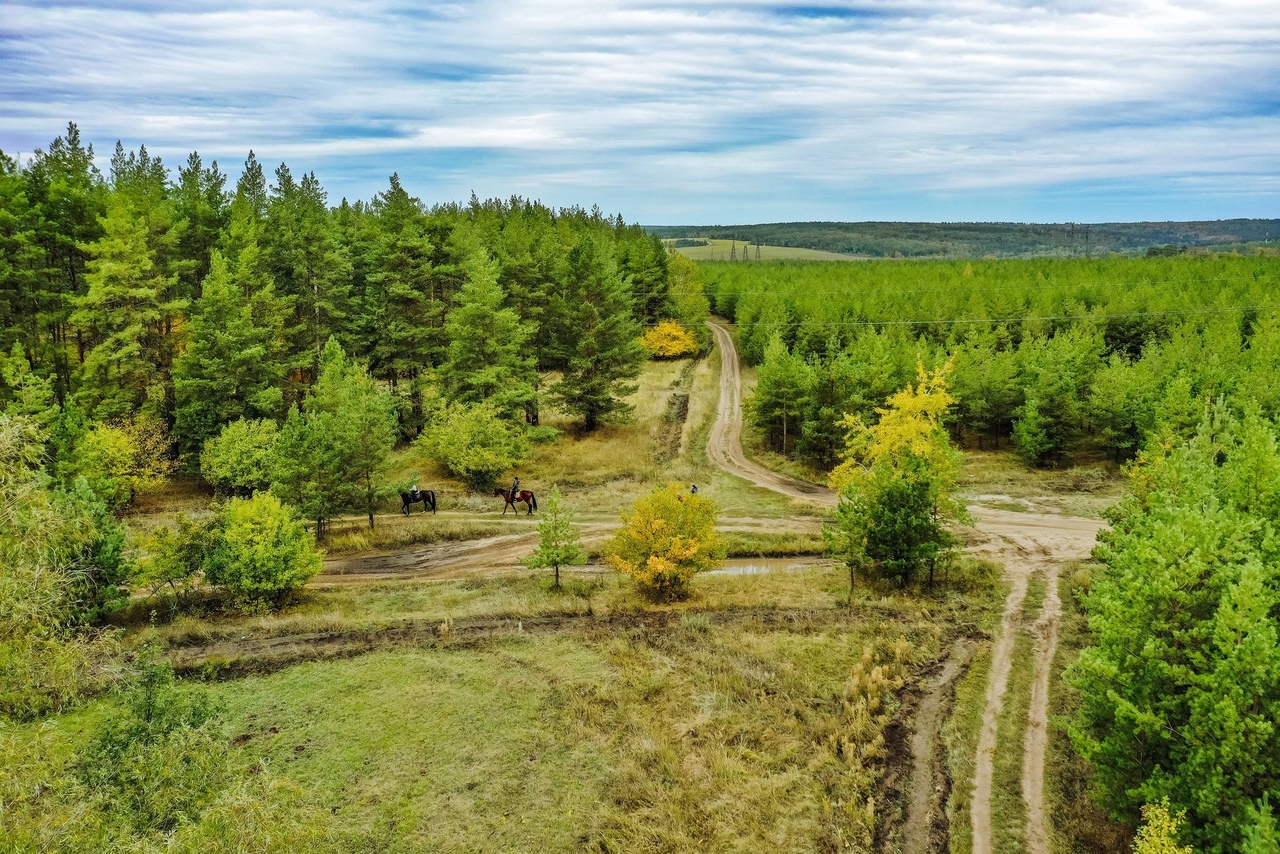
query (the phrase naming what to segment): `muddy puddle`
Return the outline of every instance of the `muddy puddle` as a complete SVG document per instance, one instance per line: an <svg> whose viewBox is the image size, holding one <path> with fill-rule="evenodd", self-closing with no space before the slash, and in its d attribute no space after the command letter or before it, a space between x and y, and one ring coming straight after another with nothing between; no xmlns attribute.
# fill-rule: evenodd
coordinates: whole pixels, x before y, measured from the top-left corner
<svg viewBox="0 0 1280 854"><path fill-rule="evenodd" d="M708 575L748 575L765 574L773 572L800 571L831 565L829 560L815 557L793 557L791 558L733 558L726 560L723 567L706 573Z"/></svg>

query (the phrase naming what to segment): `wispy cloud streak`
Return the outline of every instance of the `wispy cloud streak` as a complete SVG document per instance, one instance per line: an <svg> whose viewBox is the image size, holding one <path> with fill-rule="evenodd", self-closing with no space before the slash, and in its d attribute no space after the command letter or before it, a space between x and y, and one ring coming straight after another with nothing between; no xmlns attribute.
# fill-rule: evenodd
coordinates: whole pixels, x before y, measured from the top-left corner
<svg viewBox="0 0 1280 854"><path fill-rule="evenodd" d="M557 203L596 202L647 222L807 218L1089 219L1280 215L1275 183L1280 171L1280 21L1272 0L1042 0L902 0L898 2L630 2L623 0L478 0L418 7L402 0L175 4L84 0L0 5L0 148L30 152L74 119L93 140L146 145L174 160L193 148L233 165L253 146L262 157L317 171L335 195L369 197L393 170L426 199L522 192Z"/></svg>

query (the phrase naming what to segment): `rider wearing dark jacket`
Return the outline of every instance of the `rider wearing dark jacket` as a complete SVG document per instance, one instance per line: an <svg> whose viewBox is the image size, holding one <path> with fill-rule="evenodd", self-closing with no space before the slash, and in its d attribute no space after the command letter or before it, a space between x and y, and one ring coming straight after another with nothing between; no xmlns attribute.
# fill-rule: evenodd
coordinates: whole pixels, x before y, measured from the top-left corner
<svg viewBox="0 0 1280 854"><path fill-rule="evenodd" d="M511 489L511 498L514 502L518 494L519 488L519 480L518 476L513 477L513 483Z"/></svg>

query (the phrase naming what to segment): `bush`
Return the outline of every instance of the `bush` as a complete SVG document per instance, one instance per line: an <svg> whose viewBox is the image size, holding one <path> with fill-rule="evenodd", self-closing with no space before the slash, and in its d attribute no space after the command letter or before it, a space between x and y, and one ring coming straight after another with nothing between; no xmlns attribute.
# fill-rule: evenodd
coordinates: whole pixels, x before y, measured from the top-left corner
<svg viewBox="0 0 1280 854"><path fill-rule="evenodd" d="M175 684L171 667L158 661L156 650L145 647L138 676L127 694L127 713L103 726L81 755L77 776L93 793L99 809L139 831L169 831L181 823L195 820L226 774L226 744L216 712L204 693L180 690Z"/></svg>
<svg viewBox="0 0 1280 854"><path fill-rule="evenodd" d="M204 562L205 576L210 583L222 586L237 596L253 600L277 601L302 586L320 570L322 559L316 549L313 535L272 494L264 493L248 499L234 499L224 508L219 521L219 532Z"/></svg>
<svg viewBox="0 0 1280 854"><path fill-rule="evenodd" d="M700 348L699 343L692 332L675 321L665 320L646 330L641 337L641 343L651 356L658 359L673 359L696 354Z"/></svg>
<svg viewBox="0 0 1280 854"><path fill-rule="evenodd" d="M84 436L74 450L71 468L73 473L84 477L90 488L113 511L123 510L131 503L136 494L154 489L175 469L177 464L170 454L169 440L161 423L153 419L141 418L135 421L95 424Z"/></svg>
<svg viewBox="0 0 1280 854"><path fill-rule="evenodd" d="M452 404L443 407L438 425L424 433L419 442L423 450L453 474L463 479L473 491L490 489L502 474L526 460L530 452L530 444L522 426L508 419L502 419L492 407L486 404L471 406Z"/></svg>
<svg viewBox="0 0 1280 854"><path fill-rule="evenodd" d="M632 577L645 595L657 601L672 601L687 597L689 583L695 574L713 569L723 561L726 549L715 530L717 507L705 496L688 494L682 484L672 483L640 499L631 513L623 515L623 525L606 547L606 559L615 568Z"/></svg>
<svg viewBox="0 0 1280 854"><path fill-rule="evenodd" d="M138 583L150 589L153 595L166 585L178 599L184 599L194 586L197 574L202 571L205 562L219 536L218 519L214 517L195 521L179 514L176 528L160 527L152 534L147 543L149 556L141 562L136 577Z"/></svg>
<svg viewBox="0 0 1280 854"><path fill-rule="evenodd" d="M201 474L218 492L245 497L269 487L272 480L271 461L278 430L274 421L240 419L225 426L219 435L207 441L201 454Z"/></svg>

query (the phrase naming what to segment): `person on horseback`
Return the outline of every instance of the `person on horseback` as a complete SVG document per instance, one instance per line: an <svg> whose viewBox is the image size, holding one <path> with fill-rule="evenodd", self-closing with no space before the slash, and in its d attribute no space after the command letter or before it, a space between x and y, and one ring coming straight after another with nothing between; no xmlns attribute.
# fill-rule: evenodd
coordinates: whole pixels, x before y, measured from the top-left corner
<svg viewBox="0 0 1280 854"><path fill-rule="evenodd" d="M513 482L510 493L512 501L514 502L519 494L519 480L518 476L513 477Z"/></svg>
<svg viewBox="0 0 1280 854"><path fill-rule="evenodd" d="M412 502L416 502L420 500L418 485L414 483L411 488L410 493L410 499Z"/></svg>

